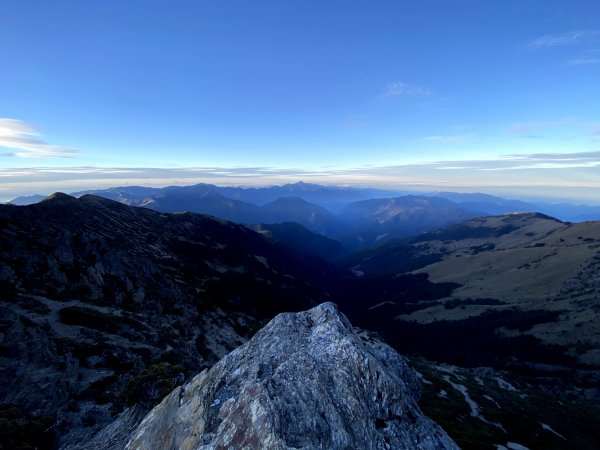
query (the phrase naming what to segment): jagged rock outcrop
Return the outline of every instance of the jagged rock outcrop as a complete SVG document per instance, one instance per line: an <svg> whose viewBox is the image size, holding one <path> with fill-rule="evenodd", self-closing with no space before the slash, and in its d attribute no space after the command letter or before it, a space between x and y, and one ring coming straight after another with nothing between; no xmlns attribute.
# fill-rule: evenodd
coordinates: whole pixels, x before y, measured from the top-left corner
<svg viewBox="0 0 600 450"><path fill-rule="evenodd" d="M249 341L223 358L213 367L200 373L188 384L177 388L149 413L132 435L127 445L129 449L298 448L425 449L453 449L458 448L441 428L421 413L416 403L419 393L419 385L414 372L394 350L381 342L357 335L348 321L332 303L325 303L305 312L280 314Z"/></svg>

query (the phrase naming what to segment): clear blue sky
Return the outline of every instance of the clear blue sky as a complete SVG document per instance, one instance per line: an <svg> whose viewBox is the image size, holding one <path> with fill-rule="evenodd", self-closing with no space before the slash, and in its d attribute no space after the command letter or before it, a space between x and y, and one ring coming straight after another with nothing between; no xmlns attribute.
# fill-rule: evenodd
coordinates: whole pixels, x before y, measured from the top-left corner
<svg viewBox="0 0 600 450"><path fill-rule="evenodd" d="M545 194L600 201L600 2L592 0L418 1L278 1L0 0L0 200L16 193L124 184L159 184L211 181L227 184L257 184L296 180L472 190L532 196Z"/></svg>

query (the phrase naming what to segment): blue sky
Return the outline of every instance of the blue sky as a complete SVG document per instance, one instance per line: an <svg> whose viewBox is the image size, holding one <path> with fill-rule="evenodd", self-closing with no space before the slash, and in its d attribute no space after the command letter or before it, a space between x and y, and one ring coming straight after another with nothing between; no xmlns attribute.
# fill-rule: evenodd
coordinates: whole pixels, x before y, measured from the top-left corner
<svg viewBox="0 0 600 450"><path fill-rule="evenodd" d="M0 0L0 201L22 193L64 191L124 184L187 184L204 181L226 184L269 184L297 180L419 189L481 191L524 197L544 196L600 203L600 4L596 1L511 0L505 1L164 1Z"/></svg>

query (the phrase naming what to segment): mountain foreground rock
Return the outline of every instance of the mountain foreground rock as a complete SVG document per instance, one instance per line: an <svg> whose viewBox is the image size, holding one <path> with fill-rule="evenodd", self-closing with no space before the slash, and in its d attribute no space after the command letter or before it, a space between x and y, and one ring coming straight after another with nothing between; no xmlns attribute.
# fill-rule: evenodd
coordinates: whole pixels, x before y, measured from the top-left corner
<svg viewBox="0 0 600 450"><path fill-rule="evenodd" d="M392 348L376 340L356 334L349 322L333 303L324 303L305 312L279 314L249 341L226 356L209 370L204 370L185 385L178 387L148 414L132 434L126 447L130 449L297 448L428 449L457 449L456 445L440 427L421 413L417 405L420 385L414 372Z"/></svg>

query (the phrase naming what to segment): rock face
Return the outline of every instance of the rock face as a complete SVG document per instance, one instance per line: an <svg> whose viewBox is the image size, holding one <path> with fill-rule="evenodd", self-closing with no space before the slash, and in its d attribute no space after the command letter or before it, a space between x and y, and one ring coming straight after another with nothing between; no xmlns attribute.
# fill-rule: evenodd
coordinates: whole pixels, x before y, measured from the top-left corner
<svg viewBox="0 0 600 450"><path fill-rule="evenodd" d="M253 448L285 449L292 448L431 449L453 449L458 448L441 428L421 413L416 403L419 395L419 385L414 372L394 350L381 342L357 335L348 321L332 303L325 303L305 312L280 314L249 341L223 358L213 367L200 373L188 384L177 388L149 413L133 433L127 445L127 449L176 449Z"/></svg>

